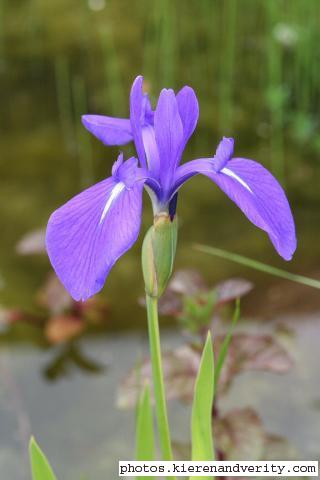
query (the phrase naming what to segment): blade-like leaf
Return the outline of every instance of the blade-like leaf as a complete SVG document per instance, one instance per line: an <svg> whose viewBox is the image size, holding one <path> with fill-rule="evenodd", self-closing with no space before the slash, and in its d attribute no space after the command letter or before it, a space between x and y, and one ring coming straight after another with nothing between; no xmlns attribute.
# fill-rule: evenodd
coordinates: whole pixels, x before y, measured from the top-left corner
<svg viewBox="0 0 320 480"><path fill-rule="evenodd" d="M320 281L315 279L292 273L255 260L251 259L247 257L214 247L202 245L194 245L196 250L229 260L234 262L254 269L260 271L282 278L301 284L315 288L320 290Z"/></svg>
<svg viewBox="0 0 320 480"><path fill-rule="evenodd" d="M55 475L49 463L44 454L37 443L33 437L32 437L30 441L29 448L30 459L31 463L32 479L35 480L57 480Z"/></svg>
<svg viewBox="0 0 320 480"><path fill-rule="evenodd" d="M146 386L138 402L137 415L136 438L136 460L143 461L151 461L155 459L154 440L153 419L151 403L150 398L150 391L149 386ZM154 477L136 477L139 479L151 479Z"/></svg>
<svg viewBox="0 0 320 480"><path fill-rule="evenodd" d="M240 301L241 300L237 299L235 308L230 328L227 333L225 337L219 352L219 354L215 368L215 385L218 385L218 381L220 373L222 368L228 351L229 345L233 335L234 329L240 316Z"/></svg>
<svg viewBox="0 0 320 480"><path fill-rule="evenodd" d="M214 460L214 454L212 428L212 409L214 394L214 364L212 340L209 332L204 349L196 381L192 411L191 433L192 435L192 461L209 461ZM211 476L201 478L211 479ZM197 477L190 477L192 479Z"/></svg>

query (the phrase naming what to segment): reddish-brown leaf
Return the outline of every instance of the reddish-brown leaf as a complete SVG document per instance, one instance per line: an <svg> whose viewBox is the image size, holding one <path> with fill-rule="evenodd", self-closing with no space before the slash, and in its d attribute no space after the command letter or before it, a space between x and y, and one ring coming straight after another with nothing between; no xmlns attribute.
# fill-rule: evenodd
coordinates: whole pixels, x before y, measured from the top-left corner
<svg viewBox="0 0 320 480"><path fill-rule="evenodd" d="M80 318L70 315L59 315L51 318L48 322L45 329L45 335L49 342L55 344L66 342L76 337L82 333L85 328L85 324Z"/></svg>
<svg viewBox="0 0 320 480"><path fill-rule="evenodd" d="M53 314L58 314L70 308L73 304L73 300L54 273L49 274L46 282L39 291L37 295L37 300L39 304L49 310Z"/></svg>
<svg viewBox="0 0 320 480"><path fill-rule="evenodd" d="M221 305L235 300L242 297L248 293L253 289L253 284L245 279L237 278L232 278L220 283L216 285L215 289L216 295L216 301L218 305Z"/></svg>
<svg viewBox="0 0 320 480"><path fill-rule="evenodd" d="M214 428L216 447L225 460L248 460L252 461L284 459L294 459L294 449L283 437L272 435L267 432L258 414L251 408L244 408L242 409L235 409L228 412L223 417L215 419L215 424Z"/></svg>
<svg viewBox="0 0 320 480"><path fill-rule="evenodd" d="M204 292L208 290L208 288L202 276L198 271L190 269L183 270L178 270L173 276L170 282L169 281L168 289L176 293L188 296L193 296L200 292Z"/></svg>
<svg viewBox="0 0 320 480"><path fill-rule="evenodd" d="M45 247L45 229L41 228L42 229L37 229L27 233L19 241L16 246L16 252L22 255L44 254L46 250Z"/></svg>
<svg viewBox="0 0 320 480"><path fill-rule="evenodd" d="M240 333L233 335L223 367L221 371L218 388L220 393L223 393L229 386L233 378L237 375L246 371L270 371L276 373L285 373L292 367L293 362L287 351L284 349L272 335L263 335ZM214 352L218 356L224 337L223 335L217 335L214 340Z"/></svg>
<svg viewBox="0 0 320 480"><path fill-rule="evenodd" d="M177 399L188 402L192 402L195 379L200 363L200 351L193 349L190 345L185 345L174 350L163 354L163 365L164 379L166 387L167 399ZM118 392L117 405L121 408L126 408L135 406L139 393L144 385L147 383L151 385L151 364L149 359L145 359L141 365L130 371L128 375L122 383Z"/></svg>

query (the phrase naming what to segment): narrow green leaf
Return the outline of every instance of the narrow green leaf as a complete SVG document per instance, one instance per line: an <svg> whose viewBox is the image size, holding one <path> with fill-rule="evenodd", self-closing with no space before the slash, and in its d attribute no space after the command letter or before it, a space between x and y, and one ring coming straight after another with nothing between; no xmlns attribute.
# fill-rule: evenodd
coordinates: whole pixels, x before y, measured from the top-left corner
<svg viewBox="0 0 320 480"><path fill-rule="evenodd" d="M150 398L150 391L149 386L146 386L138 402L137 415L136 438L136 460L143 461L151 461L155 459L154 436L153 416ZM143 479L151 479L154 477L136 477Z"/></svg>
<svg viewBox="0 0 320 480"><path fill-rule="evenodd" d="M212 410L214 394L214 362L212 340L209 332L205 344L196 381L192 411L191 431L192 437L192 461L209 461L214 460L214 454L212 428ZM208 476L203 478L212 479L212 476ZM192 479L197 477L189 477Z"/></svg>
<svg viewBox="0 0 320 480"><path fill-rule="evenodd" d="M29 451L31 464L32 478L34 480L57 480L55 475L49 463L44 454L37 443L33 437L31 437L29 445Z"/></svg>
<svg viewBox="0 0 320 480"><path fill-rule="evenodd" d="M240 301L241 300L237 299L235 308L230 328L226 335L222 344L216 364L215 369L215 384L217 387L220 374L222 368L228 351L229 345L231 341L234 330L240 316Z"/></svg>
<svg viewBox="0 0 320 480"><path fill-rule="evenodd" d="M199 251L232 261L239 264L249 267L262 272L266 273L314 288L320 289L320 281L315 279L292 273L255 260L251 259L247 257L214 247L202 245L195 245L194 248Z"/></svg>

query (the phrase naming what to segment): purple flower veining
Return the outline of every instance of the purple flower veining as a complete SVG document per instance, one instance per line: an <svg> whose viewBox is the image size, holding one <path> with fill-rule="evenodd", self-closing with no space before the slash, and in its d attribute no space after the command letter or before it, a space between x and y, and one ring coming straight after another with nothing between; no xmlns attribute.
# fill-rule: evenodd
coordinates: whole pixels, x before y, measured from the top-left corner
<svg viewBox="0 0 320 480"><path fill-rule="evenodd" d="M197 98L192 88L185 86L176 95L172 89L162 89L154 112L148 97L142 90L143 79L140 75L133 83L130 98L130 120L96 115L84 115L82 119L84 126L106 145L124 145L134 140L138 159L133 157L125 161L121 153L112 169L112 175L77 195L53 213L49 219L46 236L46 245L50 260L59 278L75 300L85 300L102 289L108 274L114 264L137 240L141 224L143 187L145 187L151 197L154 213L168 212L172 219L175 214L178 189L194 175L202 174L208 177L233 200L252 223L266 232L278 253L286 260L290 260L296 248L295 226L286 196L280 184L263 166L252 160L233 157L234 142L232 138L222 138L213 157L196 159L180 165L183 151L197 124L199 111Z"/></svg>

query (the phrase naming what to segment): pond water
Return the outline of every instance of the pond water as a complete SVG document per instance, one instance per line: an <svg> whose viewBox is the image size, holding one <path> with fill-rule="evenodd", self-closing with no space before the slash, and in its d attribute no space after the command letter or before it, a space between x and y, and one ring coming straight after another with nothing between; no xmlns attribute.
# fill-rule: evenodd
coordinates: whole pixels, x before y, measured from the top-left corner
<svg viewBox="0 0 320 480"><path fill-rule="evenodd" d="M320 246L316 240L319 227L319 151L318 113L314 111L319 86L314 81L318 58L312 51L320 34L313 21L319 9L318 2L311 0L306 9L303 1L283 2L285 8L273 10L277 3L244 0L251 14L245 15L234 0L224 2L221 6L209 0L191 1L182 6L181 2L157 1L132 1L129 14L126 0L56 1L32 0L23 2L2 2L1 67L0 83L2 92L1 145L0 213L3 225L0 254L1 294L3 304L32 306L34 292L43 280L50 265L45 257L21 258L16 254L15 244L27 231L44 226L51 212L79 190L108 175L118 152L118 148L105 148L81 126L80 115L87 112L124 116L128 114L128 96L131 83L137 74L143 73L153 101L164 84L177 89L188 83L196 90L200 105L199 126L184 155L184 160L213 154L221 135L233 135L236 140L236 155L255 159L271 169L285 184L296 218L299 248L293 262L288 265L279 260L264 234L254 229L231 202L206 178L196 178L184 187L179 198L180 238L177 266L200 267L212 281L240 270L219 261L211 263L204 256L191 250L191 242L214 244L302 273L315 270ZM131 298L126 304L131 307L143 286L137 273L141 240L135 249L123 258L113 271L106 294L115 300L122 297L123 281L132 288L125 293ZM149 200L146 196L142 233L151 222ZM133 152L132 146L124 147L125 154ZM278 64L278 74L274 72L273 62ZM197 15L197 22L189 21Z"/></svg>
<svg viewBox="0 0 320 480"><path fill-rule="evenodd" d="M318 317L320 299L317 291L283 282L195 251L192 243L212 244L294 272L320 278L319 150L319 89L320 53L315 47L320 41L317 21L320 11L319 1L242 0L240 9L238 1L122 0L24 0L0 1L0 35L1 139L0 214L2 225L0 240L0 302L4 308L22 309L30 314L43 313L35 297L51 269L45 254L22 256L16 252L16 244L26 232L44 227L51 212L81 189L107 176L118 153L118 148L105 148L85 131L80 122L80 115L85 112L127 116L130 84L137 74L143 73L153 102L162 86L177 88L190 84L198 94L200 106L199 126L184 155L184 160L212 155L222 134L236 138L236 155L255 159L273 171L285 185L296 219L299 248L290 265L278 258L266 236L251 225L238 210L208 179L197 177L185 186L179 197L180 226L176 268L198 268L210 284L234 276L242 276L254 282L257 287L244 302L243 314L259 320L254 328L263 329L270 321L286 314L297 331L297 363L293 372L284 376L247 374L236 383L225 404L252 402L256 405L270 431L284 435L292 442L304 458L318 455L319 434ZM130 252L116 264L101 295L108 303L107 327L97 335L83 335L76 355L92 357L107 368L93 375L74 365L54 382L48 380L48 367L66 346L49 347L39 328L3 326L0 336L0 471L11 480L29 478L21 456L30 431L34 433L47 451L61 479L92 478L99 480L116 474L115 459L133 455L133 414L114 410L114 391L124 373L140 351L145 351L145 314L136 301L143 291L140 269L140 251L143 234L152 221L149 201L146 195L141 238ZM174 404L175 429L182 438L187 434L186 409ZM164 344L179 343L179 334L175 331L165 333ZM125 155L133 152L132 146L125 146Z"/></svg>
<svg viewBox="0 0 320 480"><path fill-rule="evenodd" d="M29 478L26 456L26 445L30 432L34 432L49 456L59 478L104 480L117 477L117 459L131 459L134 454L133 443L127 440L134 437L134 412L115 409L116 393L120 382L137 358L147 353L147 341L145 333L120 333L93 339L83 339L78 346L84 356L90 357L106 368L101 375L90 375L71 367L67 376L56 383L43 382L43 373L58 351L42 352L28 347L3 349L1 353L1 366L2 390L0 398L1 449L0 468L3 477L12 480L23 480ZM227 395L220 402L223 412L233 408L252 407L256 409L269 433L282 436L290 442L290 448L299 459L318 459L320 438L320 409L319 370L314 368L318 358L319 318L317 314L301 317L282 317L277 320L294 325L295 335L292 346L296 364L290 373L279 375L268 373L247 373L239 377ZM174 440L182 442L189 438L190 408L173 400L169 405L169 413L173 423L172 429ZM181 332L165 329L163 333L163 349L167 350L182 343ZM256 331L254 324L243 323L239 330ZM268 332L271 328L259 326L259 332Z"/></svg>

